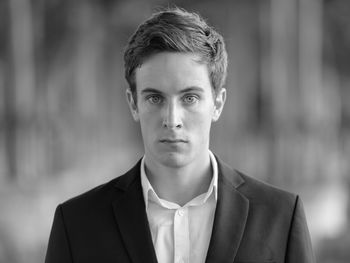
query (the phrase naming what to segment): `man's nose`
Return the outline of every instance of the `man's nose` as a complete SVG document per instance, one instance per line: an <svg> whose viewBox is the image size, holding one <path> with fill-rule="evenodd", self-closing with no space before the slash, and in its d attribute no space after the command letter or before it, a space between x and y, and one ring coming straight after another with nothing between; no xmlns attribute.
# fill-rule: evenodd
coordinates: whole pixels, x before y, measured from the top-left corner
<svg viewBox="0 0 350 263"><path fill-rule="evenodd" d="M182 119L181 114L182 116L181 110L181 106L177 105L176 102L172 101L172 102L167 103L166 107L165 105L163 120L163 127L170 129L173 129L180 128L183 126Z"/></svg>

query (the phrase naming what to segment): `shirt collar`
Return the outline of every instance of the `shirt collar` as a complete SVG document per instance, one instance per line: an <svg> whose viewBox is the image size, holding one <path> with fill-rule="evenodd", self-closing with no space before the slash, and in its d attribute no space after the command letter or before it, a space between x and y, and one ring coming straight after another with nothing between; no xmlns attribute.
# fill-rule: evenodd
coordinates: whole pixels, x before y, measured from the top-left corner
<svg viewBox="0 0 350 263"><path fill-rule="evenodd" d="M149 197L149 195L152 195L152 200L162 205L163 205L165 201L167 203L171 203L164 200L160 199L154 190L146 175L145 168L145 162L144 164L145 157L143 157L141 162L140 171L142 189L146 208L146 210L148 209ZM218 191L218 165L215 157L213 153L209 150L209 154L211 163L212 171L212 179L207 192L205 193L205 197L203 202L206 202L213 192L214 192L215 201L217 201Z"/></svg>

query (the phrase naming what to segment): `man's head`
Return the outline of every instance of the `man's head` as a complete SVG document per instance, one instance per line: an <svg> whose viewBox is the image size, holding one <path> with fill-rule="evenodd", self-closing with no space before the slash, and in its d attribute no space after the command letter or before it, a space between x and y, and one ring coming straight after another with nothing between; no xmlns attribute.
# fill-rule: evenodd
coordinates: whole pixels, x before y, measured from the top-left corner
<svg viewBox="0 0 350 263"><path fill-rule="evenodd" d="M130 39L124 54L125 70L125 75L134 98L137 103L136 88L135 69L139 67L151 56L158 53L165 52L195 53L199 56L200 62L206 64L208 68L209 76L213 90L216 94L223 86L225 82L227 69L227 54L222 36L209 26L206 23L200 16L194 13L190 13L182 9L174 8L154 14L151 18L142 23Z"/></svg>
<svg viewBox="0 0 350 263"><path fill-rule="evenodd" d="M161 165L176 168L183 167L191 164L195 167L209 161L208 153L210 132L212 122L218 120L222 111L226 97L226 91L223 87L226 73L227 57L222 37L212 29L197 15L176 9L175 10L158 13L141 25L131 39L125 54L126 77L130 85L126 92L129 106L134 119L140 123L145 152L145 161L147 166Z"/></svg>

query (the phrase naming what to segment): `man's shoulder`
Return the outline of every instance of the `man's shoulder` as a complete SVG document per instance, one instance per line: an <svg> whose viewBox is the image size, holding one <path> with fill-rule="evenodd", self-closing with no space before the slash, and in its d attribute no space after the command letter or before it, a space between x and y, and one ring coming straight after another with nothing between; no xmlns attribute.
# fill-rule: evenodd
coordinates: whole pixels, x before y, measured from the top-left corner
<svg viewBox="0 0 350 263"><path fill-rule="evenodd" d="M71 198L63 202L60 206L66 211L73 211L90 209L94 207L100 206L105 199L110 199L114 191L118 191L115 187L115 184L118 180L119 177L107 182L99 185L78 195Z"/></svg>
<svg viewBox="0 0 350 263"><path fill-rule="evenodd" d="M293 209L293 208L298 197L295 193L290 192L281 188L262 181L235 170L238 176L239 176L243 179L244 183L239 186L238 191L243 195L253 204L262 205L266 206L279 207L279 208L284 207Z"/></svg>
<svg viewBox="0 0 350 263"><path fill-rule="evenodd" d="M279 195L293 197L295 197L295 194L287 190L283 189L282 188L271 184L253 177L245 174L239 171L235 170L236 173L240 175L243 179L245 183L246 184L241 187L247 191L247 193L251 192L252 194L267 195Z"/></svg>
<svg viewBox="0 0 350 263"><path fill-rule="evenodd" d="M96 207L100 207L110 203L114 200L118 198L118 196L134 182L137 177L137 171L139 163L138 162L135 166L125 173L118 176L105 183L99 185L78 195L63 202L61 205L63 208L72 210L77 209L83 209Z"/></svg>
<svg viewBox="0 0 350 263"><path fill-rule="evenodd" d="M297 195L281 188L260 180L234 169L216 156L219 166L219 170L222 174L227 180L232 185L245 197L251 201L271 203L271 199L275 203L281 202L288 203L294 203Z"/></svg>

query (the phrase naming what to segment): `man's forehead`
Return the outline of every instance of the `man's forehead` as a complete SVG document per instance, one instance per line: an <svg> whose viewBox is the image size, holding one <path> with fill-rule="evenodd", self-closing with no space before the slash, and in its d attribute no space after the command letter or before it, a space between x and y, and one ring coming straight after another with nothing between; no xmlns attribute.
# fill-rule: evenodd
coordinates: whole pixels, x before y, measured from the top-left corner
<svg viewBox="0 0 350 263"><path fill-rule="evenodd" d="M174 89L183 89L193 87L207 88L207 86L211 86L207 64L199 63L198 60L198 55L191 53L178 53L164 52L153 56L147 60L139 67L135 69L135 78L137 87L141 90L148 88L158 89L161 90L174 86Z"/></svg>

